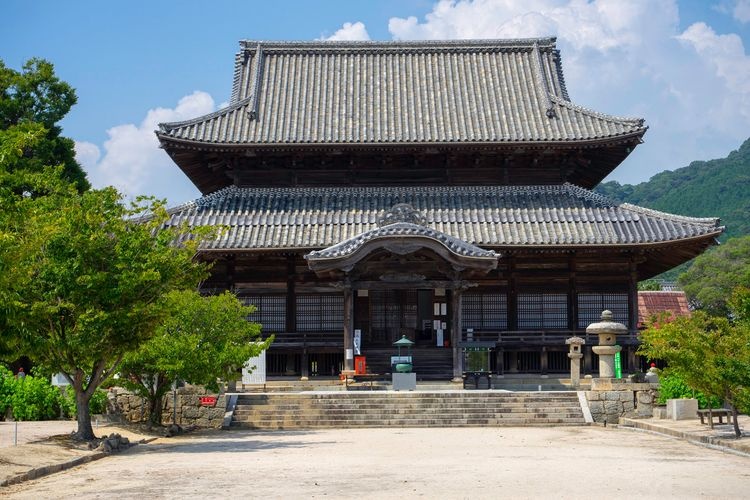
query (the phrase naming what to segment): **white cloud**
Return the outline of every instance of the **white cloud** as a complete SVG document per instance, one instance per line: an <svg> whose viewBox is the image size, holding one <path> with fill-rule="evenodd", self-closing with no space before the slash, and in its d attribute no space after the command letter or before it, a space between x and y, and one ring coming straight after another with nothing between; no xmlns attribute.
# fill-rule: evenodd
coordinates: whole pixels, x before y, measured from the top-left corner
<svg viewBox="0 0 750 500"><path fill-rule="evenodd" d="M323 40L336 41L334 40L349 41L359 41L370 40L370 37L367 31L364 23L358 21L353 23L349 22L345 22L342 27L336 31L332 36L320 38Z"/></svg>
<svg viewBox="0 0 750 500"><path fill-rule="evenodd" d="M679 27L679 11L676 0L545 0L439 0L422 21L414 17L389 19L389 30L395 39L522 38L557 35L568 89L573 101L605 113L644 117L651 128L645 137L646 142L612 176L627 183L641 181L663 169L684 167L692 160L724 156L747 138L750 129L750 78L747 67L749 63L740 38L735 35L717 35L705 24L695 25L681 34ZM734 15L743 8L740 4L750 4L750 0L739 0L735 6Z"/></svg>
<svg viewBox="0 0 750 500"><path fill-rule="evenodd" d="M737 1L732 12L734 18L743 23L747 23L750 22L750 0L737 0Z"/></svg>
<svg viewBox="0 0 750 500"><path fill-rule="evenodd" d="M185 202L199 194L186 177L180 175L178 167L159 147L158 141L154 133L159 123L179 121L196 117L214 111L214 101L208 93L196 91L180 100L175 108L157 108L149 110L140 124L125 124L117 125L107 130L108 138L103 145L104 154L102 155L99 147L89 142L76 142L76 157L88 172L89 179L94 187L114 186L130 197L145 194L168 198L171 203Z"/></svg>
<svg viewBox="0 0 750 500"><path fill-rule="evenodd" d="M746 52L741 38L735 34L719 35L711 28L704 23L700 22L692 25L677 38L693 47L697 53L715 72L716 76L720 77L725 83L727 88L732 91L743 101L738 110L750 118L750 57Z"/></svg>

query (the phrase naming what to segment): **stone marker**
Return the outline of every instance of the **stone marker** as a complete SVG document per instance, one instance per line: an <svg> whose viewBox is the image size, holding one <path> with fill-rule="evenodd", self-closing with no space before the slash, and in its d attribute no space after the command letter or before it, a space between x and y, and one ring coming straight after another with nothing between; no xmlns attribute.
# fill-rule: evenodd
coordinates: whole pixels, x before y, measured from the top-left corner
<svg viewBox="0 0 750 500"><path fill-rule="evenodd" d="M698 418L697 414L698 408L698 403L697 399L667 399L667 419L676 420L685 420Z"/></svg>
<svg viewBox="0 0 750 500"><path fill-rule="evenodd" d="M567 354L571 361L570 368L571 385L575 388L580 387L580 361L583 355L581 346L585 344L585 339L575 336L566 340L566 344L570 345L570 352Z"/></svg>

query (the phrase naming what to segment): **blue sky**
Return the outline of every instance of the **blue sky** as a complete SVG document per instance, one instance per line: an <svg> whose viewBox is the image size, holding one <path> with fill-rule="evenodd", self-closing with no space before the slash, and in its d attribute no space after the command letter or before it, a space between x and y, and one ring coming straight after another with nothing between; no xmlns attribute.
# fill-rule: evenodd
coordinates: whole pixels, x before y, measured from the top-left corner
<svg viewBox="0 0 750 500"><path fill-rule="evenodd" d="M177 204L199 195L157 145L152 132L156 122L187 118L215 110L229 99L233 59L240 39L312 39L329 37L376 40L434 38L500 38L557 35L570 97L576 103L608 114L644 117L650 128L643 143L609 178L625 182L639 182L662 170L683 167L692 160L722 157L750 136L750 0L525 0L426 0L288 1L179 1L77 2L5 0L0 21L0 58L16 69L29 57L43 57L54 63L59 76L77 88L79 103L63 122L64 134L76 140L79 157L95 186L114 184L129 195L154 194Z"/></svg>

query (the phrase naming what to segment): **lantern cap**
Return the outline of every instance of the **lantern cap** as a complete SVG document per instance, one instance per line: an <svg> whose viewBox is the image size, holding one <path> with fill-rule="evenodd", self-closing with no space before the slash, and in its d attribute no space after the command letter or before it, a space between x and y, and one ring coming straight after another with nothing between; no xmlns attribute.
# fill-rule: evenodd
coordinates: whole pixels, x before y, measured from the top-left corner
<svg viewBox="0 0 750 500"><path fill-rule="evenodd" d="M406 347L414 345L414 342L410 340L405 336L407 335L402 335L401 339L400 339L392 344L395 346L402 346Z"/></svg>

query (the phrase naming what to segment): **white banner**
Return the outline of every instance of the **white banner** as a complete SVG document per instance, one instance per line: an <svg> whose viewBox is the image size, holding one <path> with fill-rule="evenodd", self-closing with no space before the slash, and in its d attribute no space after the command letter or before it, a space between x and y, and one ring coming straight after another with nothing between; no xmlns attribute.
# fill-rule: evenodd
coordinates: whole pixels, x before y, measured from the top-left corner
<svg viewBox="0 0 750 500"><path fill-rule="evenodd" d="M242 383L247 385L254 384L266 384L266 351L264 350L257 356L249 359L242 370Z"/></svg>

